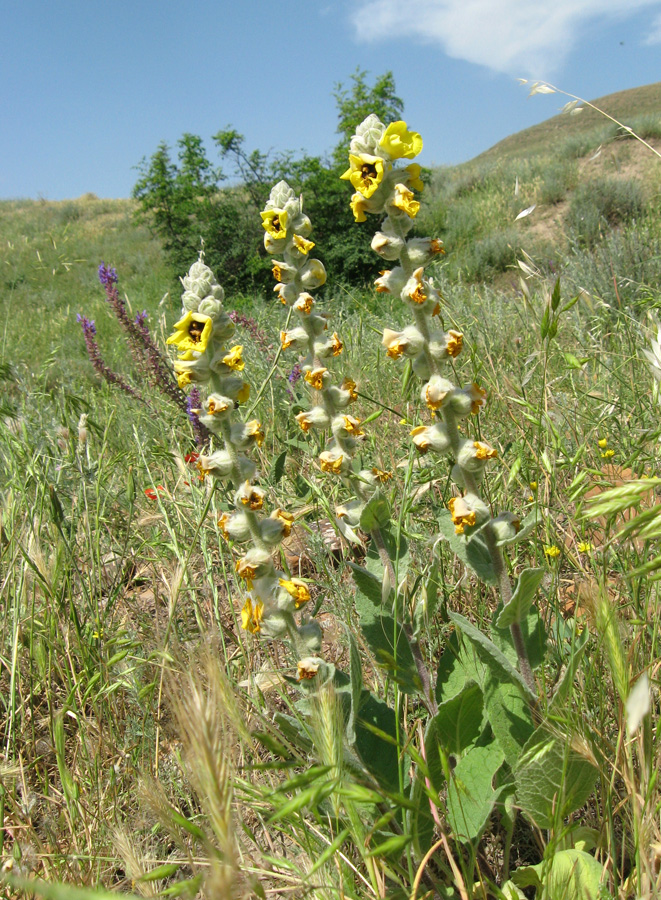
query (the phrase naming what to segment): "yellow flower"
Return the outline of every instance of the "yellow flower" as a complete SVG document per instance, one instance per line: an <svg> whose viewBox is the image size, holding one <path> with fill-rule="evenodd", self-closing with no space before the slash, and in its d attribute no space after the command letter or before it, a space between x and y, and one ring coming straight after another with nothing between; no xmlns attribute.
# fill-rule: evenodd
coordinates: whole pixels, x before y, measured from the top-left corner
<svg viewBox="0 0 661 900"><path fill-rule="evenodd" d="M296 609L298 609L310 600L310 594L306 584L301 579L293 578L291 580L279 579L279 584L294 598Z"/></svg>
<svg viewBox="0 0 661 900"><path fill-rule="evenodd" d="M424 184L420 178L421 166L417 164L412 164L406 167L406 172L409 173L409 177L408 182L411 188L419 192L424 189Z"/></svg>
<svg viewBox="0 0 661 900"><path fill-rule="evenodd" d="M357 155L349 154L350 168L339 177L344 180L349 180L354 188L366 199L370 198L382 181L385 173L383 158L362 153Z"/></svg>
<svg viewBox="0 0 661 900"><path fill-rule="evenodd" d="M184 317L175 324L175 332L167 339L167 343L176 345L179 353L184 354L190 351L195 351L199 353L204 353L211 335L213 321L211 317L200 313L188 311Z"/></svg>
<svg viewBox="0 0 661 900"><path fill-rule="evenodd" d="M385 483L392 479L394 473L382 470L374 466L371 471L377 481L381 483Z"/></svg>
<svg viewBox="0 0 661 900"><path fill-rule="evenodd" d="M315 677L319 669L319 663L312 658L307 658L297 663L297 679L299 682L303 680L310 680Z"/></svg>
<svg viewBox="0 0 661 900"><path fill-rule="evenodd" d="M246 582L248 589L252 588L253 581L256 575L257 567L247 562L244 557L236 561L235 569L238 575L243 578Z"/></svg>
<svg viewBox="0 0 661 900"><path fill-rule="evenodd" d="M594 549L593 546L590 542L583 541L579 543L577 548L580 553L589 553Z"/></svg>
<svg viewBox="0 0 661 900"><path fill-rule="evenodd" d="M275 209L271 209L260 213L262 220L262 226L271 237L275 239L280 239L286 237L288 214L285 210Z"/></svg>
<svg viewBox="0 0 661 900"><path fill-rule="evenodd" d="M538 482L536 481L531 481L529 485L531 490L533 491L537 490L538 486Z"/></svg>
<svg viewBox="0 0 661 900"><path fill-rule="evenodd" d="M608 443L608 439L607 438L603 438L598 440L598 446L603 449L607 447Z"/></svg>
<svg viewBox="0 0 661 900"><path fill-rule="evenodd" d="M557 557L561 554L561 550L558 546L553 544L554 545L549 545L544 547L544 551L545 555L551 559L553 559Z"/></svg>
<svg viewBox="0 0 661 900"><path fill-rule="evenodd" d="M612 458L615 454L615 452L613 449L609 449L602 453L601 454L601 458L604 459L608 459Z"/></svg>
<svg viewBox="0 0 661 900"><path fill-rule="evenodd" d="M220 402L219 402L212 398L209 398L206 403L207 413L212 416L226 411L232 407L231 401L227 398L222 398Z"/></svg>
<svg viewBox="0 0 661 900"><path fill-rule="evenodd" d="M356 383L349 378L345 378L340 386L342 390L347 391L350 396L350 401L353 402L358 399L358 395L356 389Z"/></svg>
<svg viewBox="0 0 661 900"><path fill-rule="evenodd" d="M277 508L270 514L269 518L276 520L282 525L283 532L282 530L283 537L288 537L290 534L294 520L294 516L290 513L279 508Z"/></svg>
<svg viewBox="0 0 661 900"><path fill-rule="evenodd" d="M234 371L242 371L245 366L245 361L242 359L243 345L236 345L222 358L222 362Z"/></svg>
<svg viewBox="0 0 661 900"><path fill-rule="evenodd" d="M290 333L285 331L281 331L280 334L281 345L283 351L288 349L292 345L292 340L290 337Z"/></svg>
<svg viewBox="0 0 661 900"><path fill-rule="evenodd" d="M438 239L432 239L430 245L430 252L433 254L445 254L445 249L442 241Z"/></svg>
<svg viewBox="0 0 661 900"><path fill-rule="evenodd" d="M253 604L252 599L248 597L241 611L241 618L242 628L252 634L256 633L260 631L264 612L264 605L259 599Z"/></svg>
<svg viewBox="0 0 661 900"><path fill-rule="evenodd" d="M487 460L496 458L498 454L497 450L482 442L478 441L472 442L476 452L475 456L478 460Z"/></svg>
<svg viewBox="0 0 661 900"><path fill-rule="evenodd" d="M312 426L312 423L309 417L309 414L306 410L294 416L301 429L305 434L309 431Z"/></svg>
<svg viewBox="0 0 661 900"><path fill-rule="evenodd" d="M324 451L319 458L320 466L322 471L328 473L339 474L342 469L342 464L345 457L341 454L335 453L331 451Z"/></svg>
<svg viewBox="0 0 661 900"><path fill-rule="evenodd" d="M389 124L379 142L379 146L383 149L394 159L404 158L408 159L412 159L420 153L423 146L423 142L420 133L408 131L406 122L400 120Z"/></svg>
<svg viewBox="0 0 661 900"><path fill-rule="evenodd" d="M192 382L191 373L187 370L177 374L177 379L178 387L183 390L187 386Z"/></svg>
<svg viewBox="0 0 661 900"><path fill-rule="evenodd" d="M225 512L219 517L218 521L218 525L220 528L224 538L229 541L229 534L226 527L231 517L229 513Z"/></svg>
<svg viewBox="0 0 661 900"><path fill-rule="evenodd" d="M324 376L328 370L324 367L320 367L306 373L303 379L316 390L321 391L324 385Z"/></svg>
<svg viewBox="0 0 661 900"><path fill-rule="evenodd" d="M237 394L237 401L240 403L244 403L249 399L250 393L250 386L248 382L244 382L242 386L239 390Z"/></svg>
<svg viewBox="0 0 661 900"><path fill-rule="evenodd" d="M252 420L246 423L246 434L253 438L257 444L258 447L261 447L265 439L265 436L261 424L258 420Z"/></svg>
<svg viewBox="0 0 661 900"><path fill-rule="evenodd" d="M363 430L360 428L361 420L349 415L342 416L345 430L350 434L356 436L360 436L364 434Z"/></svg>
<svg viewBox="0 0 661 900"><path fill-rule="evenodd" d="M473 526L476 522L476 512L470 508L463 498L451 498L448 502L448 507L450 511L456 534L463 534L466 526Z"/></svg>
<svg viewBox="0 0 661 900"><path fill-rule="evenodd" d="M300 235L294 234L293 239L294 244L300 252L307 255L311 249L315 246L315 243L311 241L306 239Z"/></svg>
<svg viewBox="0 0 661 900"><path fill-rule="evenodd" d="M395 195L393 201L393 205L398 209L406 213L409 217L414 218L417 214L420 208L420 203L414 199L414 193L403 184L397 184L395 187Z"/></svg>
<svg viewBox="0 0 661 900"><path fill-rule="evenodd" d="M421 425L414 428L410 433L416 447L421 454L425 454L431 445L429 438L429 430L428 426ZM406 424L405 420L401 420L403 424Z"/></svg>
<svg viewBox="0 0 661 900"><path fill-rule="evenodd" d="M360 193L353 194L350 202L350 206L354 215L355 221L360 223L366 221L365 211L367 206L365 199Z"/></svg>
<svg viewBox="0 0 661 900"><path fill-rule="evenodd" d="M246 481L241 493L240 499L242 504L253 511L259 510L263 507L264 497L264 491L257 487L250 485L250 482Z"/></svg>
<svg viewBox="0 0 661 900"><path fill-rule="evenodd" d="M454 330L450 330L446 335L446 351L450 357L455 358L461 353L463 346L463 334Z"/></svg>
<svg viewBox="0 0 661 900"><path fill-rule="evenodd" d="M343 350L343 343L335 331L332 336L332 352L333 356L337 356L341 354Z"/></svg>
<svg viewBox="0 0 661 900"><path fill-rule="evenodd" d="M298 312L305 315L309 315L314 305L314 298L308 293L302 293L292 307Z"/></svg>
<svg viewBox="0 0 661 900"><path fill-rule="evenodd" d="M481 409L486 405L486 391L480 387L477 383L472 383L468 389L471 400L471 412L473 415L477 415Z"/></svg>

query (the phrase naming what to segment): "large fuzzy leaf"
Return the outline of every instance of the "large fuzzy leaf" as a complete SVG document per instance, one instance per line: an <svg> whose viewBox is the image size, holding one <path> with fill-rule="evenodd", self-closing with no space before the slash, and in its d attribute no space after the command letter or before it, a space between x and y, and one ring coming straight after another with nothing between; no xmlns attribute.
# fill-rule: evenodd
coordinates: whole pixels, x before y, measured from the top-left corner
<svg viewBox="0 0 661 900"><path fill-rule="evenodd" d="M474 747L464 755L455 768L448 788L447 805L447 815L454 837L464 841L473 841L479 838L488 820L499 794L492 785L495 774L503 762L503 754L501 749L495 742L487 746Z"/></svg>

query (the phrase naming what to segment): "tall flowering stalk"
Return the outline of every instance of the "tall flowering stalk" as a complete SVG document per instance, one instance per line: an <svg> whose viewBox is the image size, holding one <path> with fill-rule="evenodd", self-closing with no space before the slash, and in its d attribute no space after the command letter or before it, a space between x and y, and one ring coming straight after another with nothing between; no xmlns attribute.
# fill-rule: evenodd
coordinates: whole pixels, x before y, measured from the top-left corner
<svg viewBox="0 0 661 900"><path fill-rule="evenodd" d="M236 563L236 571L246 588L241 611L242 627L251 633L261 633L270 638L291 637L297 655L304 658L299 665L299 677L303 678L319 664L307 654L320 650L321 630L315 621L297 623L296 614L310 599L309 589L301 579L287 577L275 568L272 555L281 540L290 534L294 516L283 509L275 509L267 516L265 512L265 492L257 483L256 464L246 453L252 446L262 444L265 436L258 420L243 421L238 409L249 398L250 388L244 377L243 345L231 343L236 326L223 307L224 294L211 269L199 258L183 281L183 313L168 341L179 352L174 367L180 387L193 386L191 391L200 407L191 410L218 443L218 449L199 457L198 464L201 474L231 485L234 511L222 514L219 524L225 538L246 546L246 550Z"/></svg>
<svg viewBox="0 0 661 900"><path fill-rule="evenodd" d="M511 513L505 512L494 518L480 495L479 488L488 462L497 456L497 451L487 443L465 437L458 427L459 421L479 412L486 402L486 394L476 383L457 387L448 376L447 367L463 350L463 334L453 330L445 331L439 321L442 298L432 279L425 275L425 268L443 249L442 242L428 238L408 237L420 207L414 193L423 189L418 164L397 165L398 161L413 159L422 150L422 137L401 121L386 126L374 115L370 115L359 125L350 145L350 167L343 176L356 189L350 202L356 221L365 221L367 213L386 216L372 241L372 250L394 266L383 271L376 281L376 290L398 296L410 311L413 322L402 331L383 329L383 344L390 359L411 358L414 373L422 380L421 400L430 412L431 424L417 425L410 434L418 451L444 454L453 458L452 478L461 493L450 499L448 506L457 534L469 537L479 530L484 537L499 584L503 602L506 606L512 598L512 588L498 543L512 538L519 529L519 520ZM511 630L522 676L532 689L534 682L519 622L513 622Z"/></svg>
<svg viewBox="0 0 661 900"><path fill-rule="evenodd" d="M87 353L95 371L110 384L116 386L133 397L139 400L143 399L137 390L130 385L123 377L113 371L104 361L97 341L95 322L78 313L77 320L82 328Z"/></svg>
<svg viewBox="0 0 661 900"><path fill-rule="evenodd" d="M295 349L304 357L295 367L314 392L315 402L312 408L299 413L295 418L303 432L331 430L332 438L317 460L321 471L339 476L356 496L356 500L338 507L337 513L350 527L358 524L362 510L380 482L388 480L391 475L378 469L354 471L353 461L364 433L359 419L349 413L348 408L357 398L355 382L347 376L337 383L328 367L330 360L341 355L344 345L336 331L328 335L327 315L318 312L316 302L310 291L322 286L326 280L325 268L319 259L309 257L314 244L309 238L311 231L310 219L302 212L302 201L285 181L280 181L272 190L261 217L265 233L264 240L266 251L281 258L274 259L272 272L277 282L274 289L282 303L291 308L297 324L280 335L283 350Z"/></svg>

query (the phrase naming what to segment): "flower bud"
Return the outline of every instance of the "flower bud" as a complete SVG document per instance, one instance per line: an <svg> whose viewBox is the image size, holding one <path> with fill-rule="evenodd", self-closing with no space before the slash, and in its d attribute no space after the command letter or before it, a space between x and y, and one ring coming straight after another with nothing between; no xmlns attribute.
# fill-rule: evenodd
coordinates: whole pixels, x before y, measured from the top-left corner
<svg viewBox="0 0 661 900"><path fill-rule="evenodd" d="M280 337L281 345L283 350L286 350L290 348L298 349L307 347L309 337L304 327L300 326L288 331L280 331Z"/></svg>
<svg viewBox="0 0 661 900"><path fill-rule="evenodd" d="M235 493L234 498L234 502L237 508L255 511L262 509L265 495L264 490L253 484L247 479Z"/></svg>
<svg viewBox="0 0 661 900"><path fill-rule="evenodd" d="M403 355L409 357L414 357L421 351L424 346L424 337L416 326L408 326L401 332L396 332L386 328L383 332L382 344L386 349L386 355L392 359L398 359Z"/></svg>
<svg viewBox="0 0 661 900"><path fill-rule="evenodd" d="M350 152L354 154L366 153L375 154L379 147L379 143L385 131L385 126L375 114L371 114L357 126L356 131L350 142Z"/></svg>
<svg viewBox="0 0 661 900"><path fill-rule="evenodd" d="M316 341L314 344L314 355L322 359L332 356L337 356L343 351L343 344L336 332L334 332L332 336L325 341Z"/></svg>
<svg viewBox="0 0 661 900"><path fill-rule="evenodd" d="M227 513L222 514L218 521L218 523L225 538L238 542L242 542L247 541L250 537L250 530L247 517L244 512L235 512L230 515Z"/></svg>
<svg viewBox="0 0 661 900"><path fill-rule="evenodd" d="M295 416L296 420L301 428L303 432L307 432L312 428L322 430L328 427L330 420L328 414L324 408L320 406L314 406L311 410L302 412Z"/></svg>
<svg viewBox="0 0 661 900"><path fill-rule="evenodd" d="M314 258L307 261L302 267L299 273L301 283L306 290L313 290L323 285L326 281L326 272L324 267L320 260Z"/></svg>
<svg viewBox="0 0 661 900"><path fill-rule="evenodd" d="M497 451L488 445L478 441L464 440L457 456L457 463L464 469L469 472L478 472L484 469L487 461L497 456Z"/></svg>
<svg viewBox="0 0 661 900"><path fill-rule="evenodd" d="M272 273L276 281L285 284L289 284L295 280L297 272L297 268L289 263L273 260Z"/></svg>
<svg viewBox="0 0 661 900"><path fill-rule="evenodd" d="M407 283L407 280L403 269L398 266L391 270L385 270L381 272L380 277L375 280L376 291L380 293L389 293L395 295L400 294Z"/></svg>
<svg viewBox="0 0 661 900"><path fill-rule="evenodd" d="M375 233L371 243L371 249L384 259L391 261L398 260L405 245L405 243L402 238L379 231ZM424 263L417 263L417 265L424 265Z"/></svg>
<svg viewBox="0 0 661 900"><path fill-rule="evenodd" d="M282 303L289 306L293 305L299 295L299 291L295 284L291 283L290 284L278 283L273 289Z"/></svg>
<svg viewBox="0 0 661 900"><path fill-rule="evenodd" d="M339 415L334 418L331 424L333 435L340 441L345 442L352 438L362 437L364 433L360 426L360 420L350 415Z"/></svg>
<svg viewBox="0 0 661 900"><path fill-rule="evenodd" d="M453 383L448 380L437 375L433 375L423 387L421 393L421 398L431 410L439 410L446 403L455 390Z"/></svg>
<svg viewBox="0 0 661 900"><path fill-rule="evenodd" d="M350 470L350 461L345 452L339 448L334 448L320 453L319 459L320 467L323 472L335 474L347 474Z"/></svg>
<svg viewBox="0 0 661 900"><path fill-rule="evenodd" d="M310 621L298 628L298 636L300 640L302 648L312 653L320 651L322 646L323 634L321 627L316 621Z"/></svg>
<svg viewBox="0 0 661 900"><path fill-rule="evenodd" d="M440 453L447 452L450 448L451 443L445 424L438 422L431 426L419 426L413 429L410 434L417 449L424 454L430 449Z"/></svg>
<svg viewBox="0 0 661 900"><path fill-rule="evenodd" d="M197 466L201 474L204 476L208 474L215 478L223 478L229 476L232 470L232 461L228 452L224 450L219 450L209 455L200 455L197 462Z"/></svg>
<svg viewBox="0 0 661 900"><path fill-rule="evenodd" d="M246 423L238 422L232 425L230 437L231 442L237 449L244 450L256 443L258 447L263 444L265 437L259 420L252 420Z"/></svg>
<svg viewBox="0 0 661 900"><path fill-rule="evenodd" d="M504 512L492 519L490 524L497 541L510 541L515 538L521 527L521 522L519 517L510 512Z"/></svg>
<svg viewBox="0 0 661 900"><path fill-rule="evenodd" d="M353 500L344 504L337 506L335 511L338 518L344 520L350 527L354 528L359 525L361 514L365 504L359 500Z"/></svg>
<svg viewBox="0 0 661 900"><path fill-rule="evenodd" d="M406 243L406 247L410 262L416 267L425 266L436 256L444 252L442 241L428 238L414 238L409 239Z"/></svg>

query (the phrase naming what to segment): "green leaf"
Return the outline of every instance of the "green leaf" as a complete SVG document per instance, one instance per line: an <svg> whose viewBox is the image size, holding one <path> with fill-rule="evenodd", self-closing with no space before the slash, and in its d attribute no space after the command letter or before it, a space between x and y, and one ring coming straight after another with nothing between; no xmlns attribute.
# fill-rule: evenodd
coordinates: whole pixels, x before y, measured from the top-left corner
<svg viewBox="0 0 661 900"><path fill-rule="evenodd" d="M604 870L601 864L592 856L580 850L570 849L555 852L549 861L544 861L535 866L520 867L511 874L511 882L520 887L532 887L543 890L543 900L597 900L600 896L600 887Z"/></svg>
<svg viewBox="0 0 661 900"><path fill-rule="evenodd" d="M438 756L438 752L432 745L434 740L443 748L444 753L459 756L480 736L483 710L483 696L479 685L469 681L457 695L439 706L438 712L431 721L425 743L427 759L432 751Z"/></svg>
<svg viewBox="0 0 661 900"><path fill-rule="evenodd" d="M558 276L556 280L550 301L551 305L551 309L555 312L559 306L561 297L560 286L560 276Z"/></svg>
<svg viewBox="0 0 661 900"><path fill-rule="evenodd" d="M271 476L274 484L277 484L282 478L285 472L285 467L287 455L287 451L285 448L278 456L273 463L271 471Z"/></svg>
<svg viewBox="0 0 661 900"><path fill-rule="evenodd" d="M432 566L427 578L420 591L419 597L415 607L414 616L414 632L417 636L432 619L436 611L441 595L439 589L440 585L439 568L438 559L434 559Z"/></svg>
<svg viewBox="0 0 661 900"><path fill-rule="evenodd" d="M377 528L382 528L386 526L390 520L390 506L386 498L381 489L377 489L370 499L365 505L360 516L360 526L362 530L368 533L372 532Z"/></svg>
<svg viewBox="0 0 661 900"><path fill-rule="evenodd" d="M176 873L180 868L179 864L162 864L147 872L137 878L136 881L141 882L150 882L170 877Z"/></svg>
<svg viewBox="0 0 661 900"><path fill-rule="evenodd" d="M533 671L545 660L547 648L547 640L544 622L540 616L537 607L532 605L519 624L528 658ZM491 638L493 642L503 653L516 669L518 666L518 657L510 627L500 628L496 623L502 613L503 607L499 604L493 616L494 622L491 629Z"/></svg>
<svg viewBox="0 0 661 900"><path fill-rule="evenodd" d="M589 640L589 631L586 627L580 635L576 637L571 649L571 654L565 670L556 688L552 698L549 704L549 712L556 712L568 697L573 686L574 680Z"/></svg>
<svg viewBox="0 0 661 900"><path fill-rule="evenodd" d="M562 314L572 308L577 302L579 300L580 294L577 294L562 307L561 312Z"/></svg>
<svg viewBox="0 0 661 900"><path fill-rule="evenodd" d="M498 647L485 635L464 617L457 613L451 612L450 618L472 643L481 659L488 666L494 677L500 681L504 680L516 684L532 701L537 699L534 693L517 670Z"/></svg>
<svg viewBox="0 0 661 900"><path fill-rule="evenodd" d="M489 818L500 793L492 788L493 778L503 762L503 754L501 749L495 742L487 746L474 747L464 755L455 768L448 788L447 805L447 815L454 837L464 841L473 841L479 838Z"/></svg>
<svg viewBox="0 0 661 900"><path fill-rule="evenodd" d="M350 833L348 829L343 829L321 854L316 860L314 864L307 874L308 879L315 874L325 863L332 859L335 853L340 849Z"/></svg>
<svg viewBox="0 0 661 900"><path fill-rule="evenodd" d="M451 514L448 510L442 510L439 514L438 518L439 536L448 542L451 549L465 565L472 569L479 578L486 583L496 585L497 580L490 554L482 537L478 534L468 538L456 534Z"/></svg>
<svg viewBox="0 0 661 900"><path fill-rule="evenodd" d="M509 603L504 607L497 620L496 624L499 629L511 626L514 622L519 623L525 618L532 604L535 594L544 575L545 570L540 568L525 569L520 573L515 590Z"/></svg>
<svg viewBox="0 0 661 900"><path fill-rule="evenodd" d="M572 749L570 739L550 733L545 726L540 726L529 740L514 771L519 806L539 828L549 828L583 805L592 792L597 775L597 771L590 761Z"/></svg>
<svg viewBox="0 0 661 900"><path fill-rule="evenodd" d="M546 305L540 326L540 334L543 341L546 338L549 330L549 326L551 313L550 306Z"/></svg>
<svg viewBox="0 0 661 900"><path fill-rule="evenodd" d="M570 352L564 352L563 355L568 366L572 369L580 369L589 361L590 357L586 357L578 358Z"/></svg>
<svg viewBox="0 0 661 900"><path fill-rule="evenodd" d="M444 703L459 693L468 681L473 681L481 686L486 676L486 668L477 656L471 644L463 640L460 631L456 630L451 633L446 643L438 665L435 695L438 703Z"/></svg>
<svg viewBox="0 0 661 900"><path fill-rule="evenodd" d="M369 849L364 855L367 858L371 858L391 855L400 854L412 839L410 835L404 834L397 834L387 839L380 844Z"/></svg>
<svg viewBox="0 0 661 900"><path fill-rule="evenodd" d="M501 682L496 678L489 676L484 688L484 704L491 728L509 766L514 767L520 758L526 743L533 733L535 728L528 703L514 684Z"/></svg>
<svg viewBox="0 0 661 900"><path fill-rule="evenodd" d="M350 745L354 744L356 739L355 726L363 689L362 668L359 650L354 636L351 630L347 628L349 640L350 660L350 695L351 699L350 710L346 728L347 739Z"/></svg>
<svg viewBox="0 0 661 900"><path fill-rule="evenodd" d="M366 767L384 789L391 791L399 791L399 764L397 748L397 733L395 712L384 702L380 700L368 691L364 691L360 709L360 715L356 725L356 749Z"/></svg>

